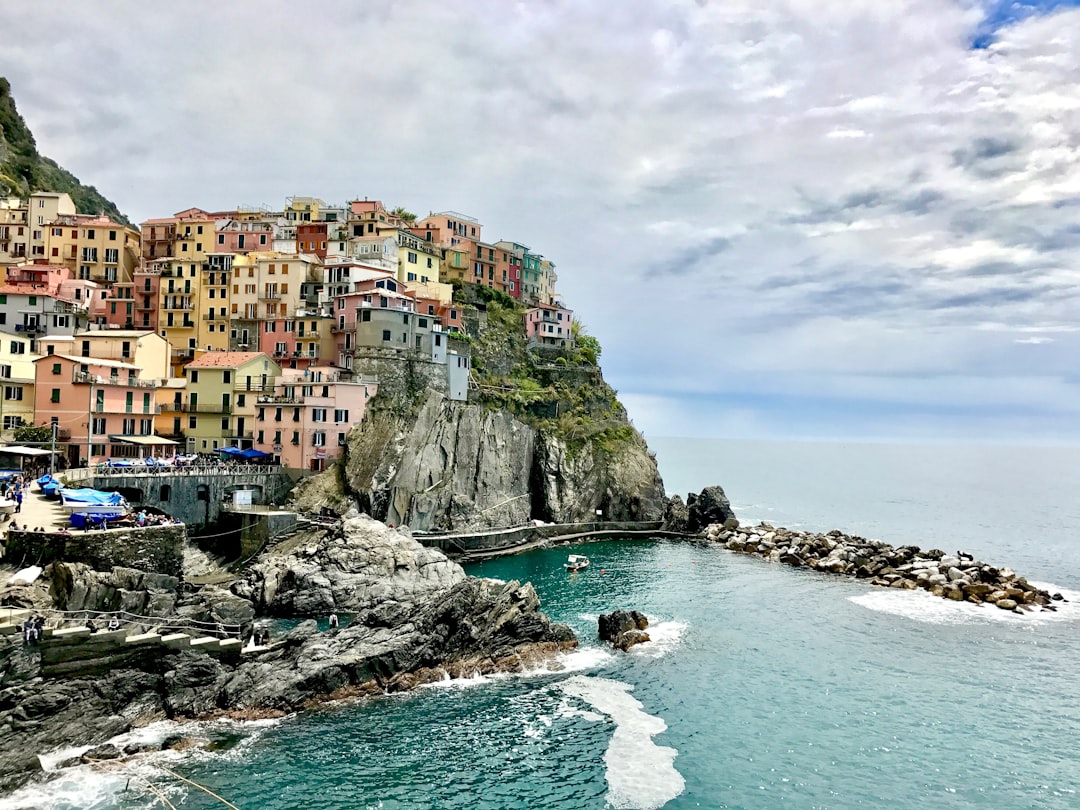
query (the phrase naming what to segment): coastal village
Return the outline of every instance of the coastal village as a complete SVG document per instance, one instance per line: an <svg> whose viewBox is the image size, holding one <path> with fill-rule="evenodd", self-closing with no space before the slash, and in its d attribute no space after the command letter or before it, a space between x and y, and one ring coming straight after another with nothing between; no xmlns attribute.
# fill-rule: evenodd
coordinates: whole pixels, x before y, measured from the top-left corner
<svg viewBox="0 0 1080 810"><path fill-rule="evenodd" d="M220 212L191 208L132 227L105 216L79 213L68 193L41 191L0 201L0 387L0 439L11 444L19 427L44 426L62 467L80 467L123 460L239 453L298 471L320 471L341 455L349 429L360 421L379 388L381 372L397 363L423 364L428 384L452 400L468 401L473 383L465 288L475 285L518 302L526 309L521 327L532 350L571 349L577 332L572 313L559 299L555 263L522 242L487 237L479 220L451 210L419 217L369 198L335 205L314 197L289 197L280 211L253 205Z"/></svg>

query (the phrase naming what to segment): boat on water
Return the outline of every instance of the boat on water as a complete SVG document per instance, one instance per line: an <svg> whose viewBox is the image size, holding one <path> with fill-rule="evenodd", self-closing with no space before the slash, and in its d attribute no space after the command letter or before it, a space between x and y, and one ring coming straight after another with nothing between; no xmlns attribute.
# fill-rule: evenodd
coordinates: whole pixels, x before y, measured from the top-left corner
<svg viewBox="0 0 1080 810"><path fill-rule="evenodd" d="M565 564L565 569L570 572L576 572L588 567L590 562L587 556L573 554L568 556L568 560Z"/></svg>

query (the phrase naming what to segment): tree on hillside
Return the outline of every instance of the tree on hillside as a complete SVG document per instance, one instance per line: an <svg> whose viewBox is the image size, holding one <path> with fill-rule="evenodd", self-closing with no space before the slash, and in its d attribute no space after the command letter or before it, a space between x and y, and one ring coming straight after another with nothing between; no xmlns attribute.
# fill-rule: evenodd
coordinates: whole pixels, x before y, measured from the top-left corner
<svg viewBox="0 0 1080 810"><path fill-rule="evenodd" d="M390 213L406 222L411 223L417 219L417 215L409 211L402 206L398 206L391 211Z"/></svg>

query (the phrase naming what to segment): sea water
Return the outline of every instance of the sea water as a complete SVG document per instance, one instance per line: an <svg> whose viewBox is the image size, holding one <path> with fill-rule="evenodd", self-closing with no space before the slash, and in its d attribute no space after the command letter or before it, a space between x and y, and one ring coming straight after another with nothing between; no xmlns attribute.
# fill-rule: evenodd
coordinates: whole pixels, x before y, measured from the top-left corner
<svg viewBox="0 0 1080 810"><path fill-rule="evenodd" d="M221 804L161 771L162 765L217 792L241 808L768 808L999 807L1074 808L1080 806L1080 720L1075 685L1080 665L1080 450L1043 448L670 441L653 441L669 491L682 492L721 482L741 519L817 530L836 529L895 542L964 551L1053 585L1073 600L1058 612L1017 615L772 564L700 543L634 540L537 551L471 566L472 575L533 581L550 616L571 625L583 644L561 659L558 670L450 681L403 695L326 707L274 722L192 724L184 732L214 740L214 750L171 752L123 765L69 769L59 780L0 800L0 807L149 807L156 800L147 779L179 807L210 808ZM596 616L616 608L635 608L649 615L651 642L618 654L595 640ZM587 553L593 564L578 574L566 574L561 563L573 552ZM146 738L175 733L170 723L135 732Z"/></svg>

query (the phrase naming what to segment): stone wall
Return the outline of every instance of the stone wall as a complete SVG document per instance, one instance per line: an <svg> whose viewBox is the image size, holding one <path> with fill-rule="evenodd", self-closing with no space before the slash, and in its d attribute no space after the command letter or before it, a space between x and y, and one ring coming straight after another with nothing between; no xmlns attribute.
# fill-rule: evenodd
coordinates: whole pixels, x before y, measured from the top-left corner
<svg viewBox="0 0 1080 810"><path fill-rule="evenodd" d="M7 538L5 559L18 566L35 564L45 566L55 561L82 562L99 571L106 571L118 566L179 577L182 573L183 551L188 532L184 525L173 524L165 526L111 529L103 531L73 531L68 534L49 532L10 531Z"/></svg>
<svg viewBox="0 0 1080 810"><path fill-rule="evenodd" d="M199 527L217 522L221 514L225 496L239 489L254 489L261 493L258 502L264 504L283 503L299 474L292 475L282 468L272 467L265 472L232 474L216 470L207 471L191 469L180 472L166 472L151 474L109 475L95 475L88 485L107 492L121 491L133 506L145 505L158 508L192 527ZM167 493L167 501L161 497Z"/></svg>
<svg viewBox="0 0 1080 810"><path fill-rule="evenodd" d="M429 354L425 356L412 351L364 347L356 347L353 358L353 373L377 378L379 382L379 395L395 403L407 405L429 389L445 394L449 391L446 365L434 362Z"/></svg>

